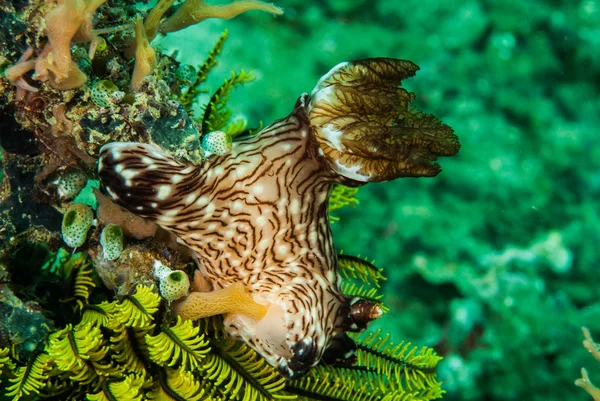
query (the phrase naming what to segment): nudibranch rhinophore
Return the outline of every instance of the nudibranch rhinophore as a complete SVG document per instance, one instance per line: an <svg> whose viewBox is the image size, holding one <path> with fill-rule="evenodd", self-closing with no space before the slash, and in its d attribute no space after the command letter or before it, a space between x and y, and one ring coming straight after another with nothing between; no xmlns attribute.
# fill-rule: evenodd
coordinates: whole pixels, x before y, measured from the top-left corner
<svg viewBox="0 0 600 401"><path fill-rule="evenodd" d="M345 296L340 289L337 259L328 217L328 201L333 184L356 186L403 177L435 176L441 171L436 157L454 155L461 145L450 127L410 106L415 95L400 87L401 81L414 75L419 68L411 62L397 59L380 58L341 63L321 78L312 92L301 96L289 116L273 123L256 135L235 141L228 153L212 156L198 165L182 162L154 145L135 143L111 143L100 149L99 174L104 191L116 202L130 211L155 222L172 233L195 253L207 291L193 291L174 308L184 318L195 319L214 314L225 314L224 324L228 333L246 342L288 378L301 377L322 359L328 363L352 363L355 345L346 332L364 330L369 320L379 316L379 309L363 301Z"/></svg>

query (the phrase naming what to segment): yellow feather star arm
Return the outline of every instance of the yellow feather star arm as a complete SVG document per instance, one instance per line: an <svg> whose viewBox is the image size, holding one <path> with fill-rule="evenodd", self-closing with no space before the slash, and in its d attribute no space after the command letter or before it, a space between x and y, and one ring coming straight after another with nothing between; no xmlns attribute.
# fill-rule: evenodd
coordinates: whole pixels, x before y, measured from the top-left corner
<svg viewBox="0 0 600 401"><path fill-rule="evenodd" d="M116 319L126 326L131 327L145 328L152 324L153 319L152 315L156 312L161 301L161 297L152 291L154 287L146 287L138 284L135 295L125 297L116 310Z"/></svg>
<svg viewBox="0 0 600 401"><path fill-rule="evenodd" d="M47 351L57 369L64 372L67 372L71 381L83 384L89 384L100 378L97 376L107 376L114 372L112 365L101 360L106 356L110 349L105 345L100 327L87 324L89 325L79 325L74 328L69 325L64 329L54 333L50 336L47 348Z"/></svg>
<svg viewBox="0 0 600 401"><path fill-rule="evenodd" d="M43 398L56 397L55 400L60 395L65 395L66 392L73 389L73 384L70 382L63 379L65 378L58 376L50 377L45 384L44 388L40 389L40 397ZM48 374L51 375L56 372L52 372Z"/></svg>
<svg viewBox="0 0 600 401"><path fill-rule="evenodd" d="M103 345L103 337L100 328L96 326L86 325L73 327L68 324L64 329L54 333L50 336L47 350L49 354L58 368L63 371L76 371L83 368L86 361L99 361L105 356L108 351L107 347Z"/></svg>
<svg viewBox="0 0 600 401"><path fill-rule="evenodd" d="M211 351L207 356L202 367L204 377L212 381L215 387L220 388L227 397L242 401L253 401L279 399L294 399L295 396L281 392L285 385L285 380L253 350L243 343L226 337L216 340L210 340Z"/></svg>
<svg viewBox="0 0 600 401"><path fill-rule="evenodd" d="M53 263L48 263L41 268L50 272L50 273L58 275L68 283L67 296L59 301L66 302L76 301L76 310L84 307L88 302L92 289L96 287L93 277L93 271L91 267L91 263L87 260L87 254L82 252L70 255L62 248L60 248L53 259Z"/></svg>
<svg viewBox="0 0 600 401"><path fill-rule="evenodd" d="M191 320L184 321L179 316L175 325L171 327L163 326L160 333L156 336L146 335L145 337L148 347L150 359L161 366L165 366L172 367L177 365L180 369L187 370L197 370L201 362L209 351L208 342L204 340L204 336L199 333L199 328L194 326Z"/></svg>
<svg viewBox="0 0 600 401"><path fill-rule="evenodd" d="M329 210L332 211L339 209L346 206L354 206L360 204L356 196L358 192L359 188L357 187L353 188L338 184L334 186L329 199Z"/></svg>
<svg viewBox="0 0 600 401"><path fill-rule="evenodd" d="M351 371L353 370L335 368L324 366L317 366L305 377L299 380L289 381L286 385L286 390L291 393L296 394L300 396L299 400L304 400L351 401L380 401L383 395L376 382L373 378L373 374L369 372Z"/></svg>
<svg viewBox="0 0 600 401"><path fill-rule="evenodd" d="M359 203L358 199L356 197L357 191L358 193L358 188L352 188L339 184L334 186L331 192L329 200L329 215L330 223L333 224L340 219L338 217L331 215L331 211L333 211L349 205L353 207Z"/></svg>
<svg viewBox="0 0 600 401"><path fill-rule="evenodd" d="M39 353L33 355L29 360L26 366L19 367L16 371L14 376L10 380L11 385L6 388L5 396L13 397L11 401L17 401L31 394L38 394L41 388L42 388L46 385L48 378L48 374L47 370L50 359L49 355L44 353Z"/></svg>
<svg viewBox="0 0 600 401"><path fill-rule="evenodd" d="M96 285L93 279L93 271L91 268L91 263L89 262L82 265L77 269L74 281L73 290L73 294L79 310L82 310L84 306L88 304L91 292Z"/></svg>
<svg viewBox="0 0 600 401"><path fill-rule="evenodd" d="M105 381L102 386L102 392L87 395L87 401L142 401L143 399L141 390L144 380L134 374L131 374L121 381Z"/></svg>
<svg viewBox="0 0 600 401"><path fill-rule="evenodd" d="M99 304L91 304L85 305L82 309L82 316L81 320L79 324L82 325L90 324L91 325L95 325L107 327L111 321L114 321L114 316L116 309L116 304L113 302L103 302Z"/></svg>
<svg viewBox="0 0 600 401"><path fill-rule="evenodd" d="M206 394L205 384L195 378L190 371L185 371L167 368L159 371L159 379L155 384L150 392L147 393L147 399L154 401L198 401L207 399Z"/></svg>
<svg viewBox="0 0 600 401"><path fill-rule="evenodd" d="M136 329L130 328L124 328L119 332L110 338L110 340L113 345L111 347L112 359L116 364L121 372L133 373L140 377L144 378L149 377L144 362L136 352L138 339L135 332Z"/></svg>
<svg viewBox="0 0 600 401"><path fill-rule="evenodd" d="M1 371L5 368L9 370L10 371L14 370L15 366L14 362L13 361L10 356L11 352L10 348L1 348L0 351L0 371Z"/></svg>

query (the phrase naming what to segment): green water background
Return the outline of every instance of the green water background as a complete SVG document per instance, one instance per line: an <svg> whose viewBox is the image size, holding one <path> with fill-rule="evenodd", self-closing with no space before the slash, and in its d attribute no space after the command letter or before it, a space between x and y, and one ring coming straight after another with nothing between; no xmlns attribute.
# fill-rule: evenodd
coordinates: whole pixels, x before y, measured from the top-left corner
<svg viewBox="0 0 600 401"><path fill-rule="evenodd" d="M374 259L389 277L383 288L390 311L379 326L396 341L404 340L435 347L446 357L438 370L450 400L586 400L591 397L572 384L584 365L600 383L600 366L581 345L583 324L600 338L600 251L599 193L600 189L600 96L600 1L398 1L321 1L277 0L285 15L277 18L256 11L229 21L211 20L158 41L166 48L180 50L179 61L198 65L226 27L230 36L210 83L214 89L234 70L252 70L258 79L235 93L231 105L253 123L287 116L299 94L310 91L319 77L341 61L371 57L407 58L422 67L417 76L404 84L417 95L417 106L455 128L463 146L457 157L441 160L443 171L436 179L401 179L391 183L371 184L359 191L360 206L337 213L341 220L333 225L336 246L346 253Z"/></svg>

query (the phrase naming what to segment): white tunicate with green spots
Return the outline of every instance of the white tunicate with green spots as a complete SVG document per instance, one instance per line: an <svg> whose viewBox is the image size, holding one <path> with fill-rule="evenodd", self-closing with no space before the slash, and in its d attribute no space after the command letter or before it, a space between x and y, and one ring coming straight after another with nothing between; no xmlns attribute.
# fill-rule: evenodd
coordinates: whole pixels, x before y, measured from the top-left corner
<svg viewBox="0 0 600 401"><path fill-rule="evenodd" d="M123 231L120 226L114 224L110 224L105 226L101 234L100 243L102 247L103 253L104 258L108 260L115 260L119 258L123 250Z"/></svg>
<svg viewBox="0 0 600 401"><path fill-rule="evenodd" d="M181 65L176 72L176 77L182 84L186 85L190 85L194 84L197 78L197 71L193 66L189 65Z"/></svg>
<svg viewBox="0 0 600 401"><path fill-rule="evenodd" d="M118 87L112 82L108 80L103 80L95 83L92 88L90 93L91 99L97 106L102 107L107 107L114 103L113 102L112 95L116 92L118 92Z"/></svg>
<svg viewBox="0 0 600 401"><path fill-rule="evenodd" d="M202 137L202 148L204 151L206 156L215 155L222 155L227 153L231 151L232 147L232 137L225 132L221 131L213 131L206 134Z"/></svg>
<svg viewBox="0 0 600 401"><path fill-rule="evenodd" d="M58 178L57 183L57 192L59 196L62 200L70 200L74 199L77 195L85 186L87 182L87 178L81 170L73 169L68 169Z"/></svg>
<svg viewBox="0 0 600 401"><path fill-rule="evenodd" d="M80 247L85 243L88 232L93 223L94 215L92 209L86 205L78 204L72 204L67 210L63 217L62 228L62 236L64 241L69 247L76 248Z"/></svg>
<svg viewBox="0 0 600 401"><path fill-rule="evenodd" d="M154 274L159 280L159 289L163 298L170 302L178 299L188 294L190 283L189 277L184 271L178 270L173 270L163 265L158 261L154 261Z"/></svg>

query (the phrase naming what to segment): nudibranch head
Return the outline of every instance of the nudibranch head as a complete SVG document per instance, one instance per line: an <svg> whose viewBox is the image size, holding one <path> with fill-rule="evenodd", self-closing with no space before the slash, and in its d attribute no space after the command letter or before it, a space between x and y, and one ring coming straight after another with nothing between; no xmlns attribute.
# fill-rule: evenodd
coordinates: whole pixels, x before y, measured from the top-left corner
<svg viewBox="0 0 600 401"><path fill-rule="evenodd" d="M367 328L369 323L381 316L382 312L379 306L363 299L347 297L337 290L337 285L320 279L314 280L296 277L277 294L272 293L265 297L255 296L255 300L262 303L268 307L266 315L260 320L249 319L247 315L240 313L227 315L224 323L229 332L245 341L260 353L269 363L277 368L281 375L289 379L299 378L308 373L310 369L318 364L321 360L328 364L351 365L356 359L354 352L357 348L354 342L346 332L360 332Z"/></svg>

